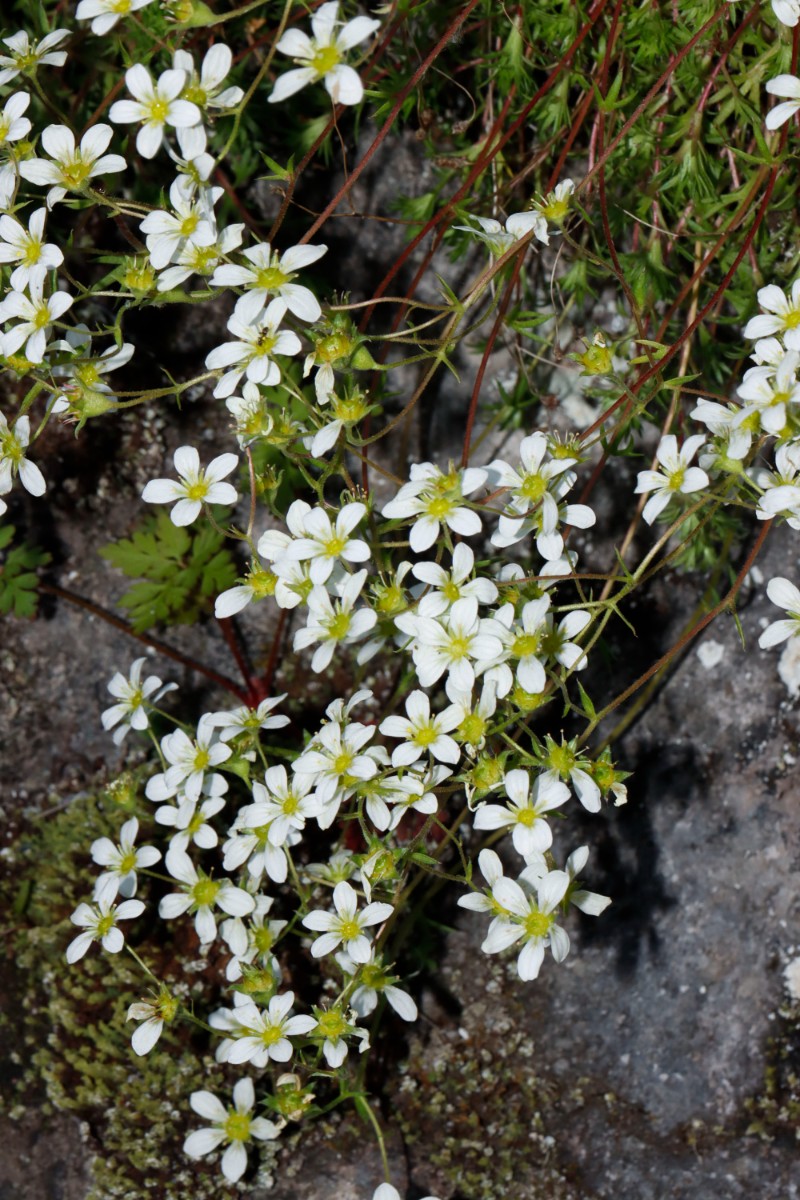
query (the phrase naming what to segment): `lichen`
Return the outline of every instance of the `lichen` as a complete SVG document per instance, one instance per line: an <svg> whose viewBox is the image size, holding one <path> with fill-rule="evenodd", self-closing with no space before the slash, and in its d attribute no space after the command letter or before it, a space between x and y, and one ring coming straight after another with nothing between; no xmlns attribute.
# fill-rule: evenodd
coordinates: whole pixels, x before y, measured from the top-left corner
<svg viewBox="0 0 800 1200"><path fill-rule="evenodd" d="M768 1041L766 1049L766 1062L762 1089L747 1101L745 1107L750 1117L750 1123L746 1132L770 1140L776 1137L789 1135L800 1141L800 1001L788 1000L777 1010L777 1031Z"/></svg>

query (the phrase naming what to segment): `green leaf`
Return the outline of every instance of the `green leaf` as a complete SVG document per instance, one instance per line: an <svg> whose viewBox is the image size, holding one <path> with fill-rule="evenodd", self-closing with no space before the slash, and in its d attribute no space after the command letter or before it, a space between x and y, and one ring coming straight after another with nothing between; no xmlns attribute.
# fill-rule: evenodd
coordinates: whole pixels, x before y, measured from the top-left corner
<svg viewBox="0 0 800 1200"><path fill-rule="evenodd" d="M19 618L33 618L36 614L38 603L38 577L35 569L49 562L51 557L48 553L36 547L22 543L8 551L0 565L0 614L7 615L11 614ZM5 550L11 543L16 529L11 525L0 527L0 550Z"/></svg>
<svg viewBox="0 0 800 1200"><path fill-rule="evenodd" d="M237 577L237 567L231 554L224 546L224 536L209 525L193 530L173 525L168 514L162 512L146 519L130 538L106 545L100 551L100 555L130 578L139 580L120 598L119 605L128 611L134 631L139 633L157 624L186 624L195 622L200 616L212 610L214 597L231 586Z"/></svg>

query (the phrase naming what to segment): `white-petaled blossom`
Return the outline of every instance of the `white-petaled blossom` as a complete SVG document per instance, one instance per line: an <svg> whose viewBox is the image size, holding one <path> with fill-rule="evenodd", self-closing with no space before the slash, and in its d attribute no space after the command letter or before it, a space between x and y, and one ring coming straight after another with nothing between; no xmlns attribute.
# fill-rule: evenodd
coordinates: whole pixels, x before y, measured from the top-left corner
<svg viewBox="0 0 800 1200"><path fill-rule="evenodd" d="M263 785L257 781L253 783L253 795L254 803L241 812L248 814L247 819L252 824L265 829L267 840L271 846L280 847L286 843L291 831L303 831L307 818L315 814L317 807L316 800L308 795L312 781L306 776L294 774L291 783L283 765L266 768Z"/></svg>
<svg viewBox="0 0 800 1200"><path fill-rule="evenodd" d="M504 226L496 219L476 216L469 218L477 222L479 229L469 225L458 225L453 228L470 233L484 242L489 248L493 256L500 257L525 236L532 232L536 239L546 244L549 240L546 219L536 209L509 215Z"/></svg>
<svg viewBox="0 0 800 1200"><path fill-rule="evenodd" d="M243 375L251 382L272 387L280 382L281 371L273 356L278 355L290 357L299 353L302 348L299 338L293 331L278 328L285 315L288 305L282 297L275 297L252 323L243 320L239 309L240 299L226 326L234 336L234 340L222 344L211 351L206 358L205 365L210 370L228 368L216 384L213 395L218 398L225 398L232 394Z"/></svg>
<svg viewBox="0 0 800 1200"><path fill-rule="evenodd" d="M335 888L333 894L335 913L322 910L315 910L304 917L302 923L306 928L321 932L321 936L315 939L311 947L313 957L323 957L331 953L341 945L349 957L356 963L367 963L371 954L371 942L364 930L372 926L382 924L391 916L393 909L390 904L375 902L368 904L362 911L358 911L358 895L348 882L340 882Z"/></svg>
<svg viewBox="0 0 800 1200"><path fill-rule="evenodd" d="M444 614L459 598L473 596L483 605L494 604L499 591L493 581L485 578L470 578L474 567L474 551L465 543L459 542L454 549L451 567L449 571L437 563L431 562L416 563L411 567L412 575L428 587L418 603L417 610L420 615L436 618Z"/></svg>
<svg viewBox="0 0 800 1200"><path fill-rule="evenodd" d="M534 884L523 887L524 877L518 882L504 876L496 880L492 887L492 898L502 911L492 922L481 948L487 954L498 953L522 941L523 945L517 960L518 973L523 982L537 978L544 957L545 949L549 947L555 960L560 963L569 953L569 936L556 922L558 910L570 884L570 878L566 871L550 871Z"/></svg>
<svg viewBox="0 0 800 1200"><path fill-rule="evenodd" d="M223 264L217 268L210 282L211 287L242 287L247 290L236 306L242 320L247 323L254 322L266 304L269 296L280 296L285 302L288 309L303 322L311 324L319 320L321 313L320 305L312 292L305 286L292 282L299 270L314 263L326 253L327 245L296 245L283 252L273 251L268 244L260 243L242 252L249 265Z"/></svg>
<svg viewBox="0 0 800 1200"><path fill-rule="evenodd" d="M765 311L749 320L744 330L744 336L751 339L763 339L782 333L785 347L791 350L800 350L800 277L792 283L788 297L777 285L771 284L758 290L757 297L760 307Z"/></svg>
<svg viewBox="0 0 800 1200"><path fill-rule="evenodd" d="M565 865L565 869L570 879L570 883L566 897L569 902L587 915L598 916L611 904L611 898L604 895L586 890L582 885L578 877L588 861L589 853L589 847L585 845L578 848L570 854Z"/></svg>
<svg viewBox="0 0 800 1200"><path fill-rule="evenodd" d="M100 123L87 130L77 146L73 132L66 126L51 124L44 129L41 136L41 146L50 158L32 158L21 161L19 165L20 175L29 182L50 188L46 199L47 207L51 208L70 191L82 192L92 178L125 170L127 163L121 155L105 153L113 134L111 126Z"/></svg>
<svg viewBox="0 0 800 1200"><path fill-rule="evenodd" d="M5 494L11 489L14 476L18 475L21 483L30 494L37 497L42 496L46 490L46 485L43 475L37 466L27 458L26 452L30 439L30 419L27 415L19 417L12 428L9 427L6 417L0 412L0 495Z"/></svg>
<svg viewBox="0 0 800 1200"><path fill-rule="evenodd" d="M404 1020L410 1022L416 1021L418 1016L417 1006L412 997L404 990L396 986L397 980L372 949L368 962L358 965L343 951L336 954L336 961L345 973L351 976L358 975L358 982L350 998L350 1004L361 1019L366 1019L376 1008L379 998L382 994L394 1011Z"/></svg>
<svg viewBox="0 0 800 1200"><path fill-rule="evenodd" d="M290 1038L307 1034L317 1023L313 1017L302 1015L290 1016L295 994L290 991L272 997L265 1012L248 999L231 1010L219 1010L211 1015L209 1022L211 1026L228 1034L217 1050L217 1061L238 1064L250 1062L257 1068L265 1068L271 1060L282 1063L288 1062L292 1058L293 1048Z"/></svg>
<svg viewBox="0 0 800 1200"><path fill-rule="evenodd" d="M96 839L91 846L91 855L94 862L107 868L96 880L93 897L95 901L113 902L118 892L126 899L135 896L137 884L137 870L150 867L160 860L161 852L153 846L135 846L138 830L138 820L133 816L121 826L118 845L107 837Z"/></svg>
<svg viewBox="0 0 800 1200"><path fill-rule="evenodd" d="M173 919L187 912L194 914L196 931L201 944L205 945L214 941L217 929L213 908L217 907L230 916L244 916L253 911L255 904L254 897L243 889L230 884L227 880L215 880L199 872L185 851L177 847L171 847L166 856L165 863L168 872L182 887L182 891L166 894L159 903L159 915L165 919Z"/></svg>
<svg viewBox="0 0 800 1200"><path fill-rule="evenodd" d="M409 482L403 484L395 496L382 510L382 516L391 520L415 518L409 534L409 542L413 551L420 553L430 548L439 538L442 524L461 536L471 536L481 532L481 520L477 512L464 506L463 498L483 486L487 478L487 471L481 468L451 469L446 475L434 464L428 462L411 465Z"/></svg>
<svg viewBox="0 0 800 1200"><path fill-rule="evenodd" d="M312 657L312 669L316 674L326 669L330 663L336 646L354 643L363 639L376 624L377 616L372 609L365 607L355 607L367 577L366 569L347 577L341 588L340 596L332 598L324 586L314 586L307 597L308 622L305 628L297 630L294 636L293 648L295 652L320 642Z"/></svg>
<svg viewBox="0 0 800 1200"><path fill-rule="evenodd" d="M201 122L202 114L197 105L187 100L179 98L186 82L185 71L170 69L164 71L155 83L146 66L135 64L126 71L125 78L126 86L135 99L116 101L109 110L109 118L114 124L141 123L136 140L136 148L143 158L154 158L162 143L166 125L177 128L193 126Z"/></svg>
<svg viewBox="0 0 800 1200"><path fill-rule="evenodd" d="M457 743L449 735L460 723L460 714L457 708L451 705L440 713L431 713L430 699L423 691L413 691L406 700L406 717L392 715L384 719L378 730L387 737L403 739L401 745L395 747L392 753L392 766L409 766L426 753L443 762L454 764L459 762L461 753Z"/></svg>
<svg viewBox="0 0 800 1200"><path fill-rule="evenodd" d="M163 984L153 1000L135 1002L129 1006L126 1016L126 1020L135 1020L141 1022L132 1035L131 1042L132 1048L138 1056L144 1056L155 1046L161 1036L164 1026L174 1020L180 1006L177 1000Z"/></svg>
<svg viewBox="0 0 800 1200"><path fill-rule="evenodd" d="M335 103L350 105L359 103L363 96L363 86L357 72L341 60L348 50L370 37L380 26L380 21L364 17L358 17L342 25L338 20L338 1L334 0L318 7L311 18L312 38L297 28L285 32L276 47L278 51L291 57L300 66L279 76L268 99L272 103L279 102L294 94L309 83L324 80L326 89Z"/></svg>
<svg viewBox="0 0 800 1200"><path fill-rule="evenodd" d="M450 610L439 620L408 612L394 618L397 628L412 638L411 651L420 684L425 688L432 686L447 672L455 687L465 691L472 689L476 677L502 655L503 647L494 620L478 618L478 601L473 597L465 597L454 603Z"/></svg>
<svg viewBox="0 0 800 1200"><path fill-rule="evenodd" d="M2 354L7 358L15 354L24 346L24 355L31 364L38 364L44 360L46 346L54 324L72 307L73 297L64 291L54 291L46 300L43 295L45 279L43 273L31 277L28 284L28 292L10 291L0 303L0 321L18 322L7 327L2 336Z"/></svg>
<svg viewBox="0 0 800 1200"><path fill-rule="evenodd" d="M91 32L97 36L102 36L110 32L122 17L148 6L154 0L80 0L75 13L76 20L91 20Z"/></svg>
<svg viewBox="0 0 800 1200"><path fill-rule="evenodd" d="M193 1092L190 1097L191 1108L211 1124L191 1133L185 1138L183 1150L191 1158L196 1159L214 1151L223 1145L227 1145L220 1162L223 1176L231 1183L236 1183L247 1169L247 1154L245 1145L252 1140L273 1140L279 1136L282 1126L265 1118L251 1115L255 1105L254 1085L251 1079L243 1078L233 1087L233 1107L226 1108L215 1094L205 1090Z"/></svg>
<svg viewBox="0 0 800 1200"><path fill-rule="evenodd" d="M323 809L331 808L329 825L335 815L339 802L351 795L359 782L371 778L377 773L378 767L374 758L361 751L374 736L375 728L354 721L343 726L339 721L329 721L319 731L309 745L292 765L295 775L311 777L316 789L316 796ZM321 814L317 819L322 824L326 817Z"/></svg>
<svg viewBox="0 0 800 1200"><path fill-rule="evenodd" d="M239 86L222 87L231 69L233 58L232 50L223 43L217 43L209 49L204 58L198 75L191 55L186 50L176 50L173 57L173 67L185 72L186 80L181 97L197 105L203 114L208 110L222 112L237 107L245 94ZM200 123L195 125L178 129L178 139L184 159L194 162L206 151L207 135L204 125Z"/></svg>
<svg viewBox="0 0 800 1200"><path fill-rule="evenodd" d="M502 654L495 656L503 661L491 664L486 675L487 680L495 684L498 697L503 698L510 692L514 684L514 673L520 686L528 693L537 694L544 692L546 684L546 675L543 661L547 656L543 644L547 626L547 617L550 606L550 597L545 595L526 603L518 619L512 604L504 605L496 611L493 624L494 630L499 630L503 643ZM516 662L515 671L508 663Z"/></svg>
<svg viewBox="0 0 800 1200"><path fill-rule="evenodd" d="M167 504L175 502L169 517L176 526L190 525L200 514L203 504L234 504L239 498L235 489L230 483L220 482L238 466L238 457L231 453L222 454L211 461L206 468L201 468L198 451L192 446L181 446L175 452L172 461L181 480L159 479L150 481L143 490L142 497L146 502Z"/></svg>
<svg viewBox="0 0 800 1200"><path fill-rule="evenodd" d="M772 622L764 629L759 638L759 647L770 648L792 637L800 637L800 589L787 578L778 576L771 579L767 586L767 594L772 603L785 610L788 617Z"/></svg>
<svg viewBox="0 0 800 1200"><path fill-rule="evenodd" d="M101 714L102 727L106 730L115 729L113 740L116 745L120 745L130 729L142 731L149 727L146 702L153 706L164 694L177 689L177 684L171 683L164 685L159 677L150 674L142 682L142 671L147 659L140 657L132 663L127 679L121 672L116 672L108 685L108 690L117 702Z"/></svg>
<svg viewBox="0 0 800 1200"><path fill-rule="evenodd" d="M474 756L483 748L488 727L497 709L497 685L492 681L484 678L480 695L476 703L472 689L459 689L448 676L445 687L446 693L458 715L458 723L454 728L454 736L462 744L469 755Z"/></svg>
<svg viewBox="0 0 800 1200"><path fill-rule="evenodd" d="M787 406L793 406L795 413L800 402L800 382L797 377L800 354L795 350L788 350L777 365L767 364L753 367L747 370L741 384L737 389L737 396L745 402L745 407L737 422L745 422L751 413L757 413L762 430L775 436L780 435L787 423Z"/></svg>
<svg viewBox="0 0 800 1200"><path fill-rule="evenodd" d="M691 460L705 441L705 434L690 435L679 450L676 435L669 434L662 437L656 452L656 458L663 471L647 470L638 473L635 494L644 494L655 492L643 507L643 519L651 525L675 496L690 494L701 490L709 485L708 475L701 468L690 466Z"/></svg>
<svg viewBox="0 0 800 1200"><path fill-rule="evenodd" d="M546 813L564 804L570 797L569 789L559 780L541 776L534 781L532 788L529 773L521 769L513 769L504 776L503 785L509 801L508 805L483 804L475 813L474 825L476 829L485 830L505 829L511 832L515 849L524 857L534 852L543 852L552 846L552 832L545 818Z"/></svg>
<svg viewBox="0 0 800 1200"><path fill-rule="evenodd" d="M144 904L138 900L126 900L117 906L104 898L94 904L81 903L71 915L70 921L83 930L69 945L66 952L67 962L71 964L79 960L86 953L93 941L99 941L107 953L119 953L124 945L124 936L116 921L131 919L139 916L144 910Z"/></svg>
<svg viewBox="0 0 800 1200"><path fill-rule="evenodd" d="M279 696L265 698L255 707L242 706L230 712L222 711L210 715L210 723L219 728L219 741L227 742L244 733L254 734L261 730L281 728L289 724L289 717L283 714L273 714L272 710L285 699L287 694L283 693Z"/></svg>
<svg viewBox="0 0 800 1200"><path fill-rule="evenodd" d="M55 244L44 242L44 226L47 209L39 208L29 215L27 227L10 214L0 215L0 262L18 264L10 275L10 287L17 291L24 291L33 275L58 267L63 261L63 253Z"/></svg>
<svg viewBox="0 0 800 1200"><path fill-rule="evenodd" d="M370 1048L369 1031L359 1028L349 1020L342 1005L334 1005L327 1009L315 1008L314 1012L318 1022L310 1035L313 1040L321 1041L323 1056L329 1067L335 1070L343 1064L348 1055L348 1040L359 1043L359 1051L363 1053ZM351 1010L350 1017L358 1016Z"/></svg>
<svg viewBox="0 0 800 1200"><path fill-rule="evenodd" d="M177 258L188 241L194 241L200 245L209 245L216 239L213 206L222 194L222 188L205 188L196 192L188 187L183 176L177 176L170 188L169 198L172 211L158 209L150 212L140 225L140 230L144 233L151 264L155 270L160 271Z"/></svg>
<svg viewBox="0 0 800 1200"><path fill-rule="evenodd" d="M199 721L195 740L191 739L182 729L176 729L162 738L161 751L169 765L166 771L149 778L144 794L153 801L168 800L181 789L187 798L196 801L200 796L206 773L227 760L232 752L228 745L215 740L215 727L211 714L205 714Z"/></svg>
<svg viewBox="0 0 800 1200"><path fill-rule="evenodd" d="M28 32L23 30L2 39L3 44L8 48L9 53L0 54L0 86L4 86L21 73L32 74L42 65L61 66L66 62L67 51L57 49L71 34L66 30L54 30L45 35L39 42L31 43Z"/></svg>
<svg viewBox="0 0 800 1200"><path fill-rule="evenodd" d="M371 550L365 541L350 536L367 514L366 506L360 502L353 502L344 505L337 513L333 524L325 509L315 507L305 514L303 521L304 534L287 545L285 553L290 560L310 562L309 575L315 586L326 583L340 559L348 563L359 563L369 560Z"/></svg>
<svg viewBox="0 0 800 1200"><path fill-rule="evenodd" d="M763 490L756 509L756 517L761 520L769 520L779 515L784 517L791 528L800 530L800 445L795 442L785 442L778 446L775 452L775 471L760 470L756 472L756 482Z"/></svg>
<svg viewBox="0 0 800 1200"><path fill-rule="evenodd" d="M5 101L0 118L0 151L3 151L14 143L26 137L30 132L32 127L31 122L27 117L23 116L30 104L30 95L25 92L16 92L9 96ZM11 166L11 177L16 180L16 168Z"/></svg>
<svg viewBox="0 0 800 1200"><path fill-rule="evenodd" d="M778 97L783 101L772 108L766 115L765 123L768 130L773 131L779 128L794 116L800 109L800 79L790 74L782 74L766 82L766 91L771 95Z"/></svg>
<svg viewBox="0 0 800 1200"><path fill-rule="evenodd" d="M229 787L223 776L214 773L205 781L202 794L206 798L199 801L178 794L175 804L163 804L156 810L155 819L158 824L172 828L176 831L170 839L170 850L175 849L186 852L191 842L204 850L216 847L219 840L217 832L209 823L210 819L219 813L225 806L225 794Z"/></svg>

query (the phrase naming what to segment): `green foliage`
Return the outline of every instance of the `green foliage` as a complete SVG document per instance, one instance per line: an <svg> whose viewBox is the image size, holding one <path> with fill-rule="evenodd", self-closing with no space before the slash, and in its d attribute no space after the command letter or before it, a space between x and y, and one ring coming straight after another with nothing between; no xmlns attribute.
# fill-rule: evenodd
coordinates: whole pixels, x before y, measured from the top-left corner
<svg viewBox="0 0 800 1200"><path fill-rule="evenodd" d="M139 580L120 599L119 604L128 611L134 631L139 633L157 624L191 624L212 609L214 597L234 584L238 572L233 556L224 546L224 535L207 525L195 531L174 526L166 512L146 518L130 538L107 544L100 551L100 555L130 578Z"/></svg>
<svg viewBox="0 0 800 1200"><path fill-rule="evenodd" d="M0 567L0 614L31 618L36 615L38 600L36 568L47 564L52 557L46 552L24 543L8 549L15 533L15 527L9 525L0 527L0 553L5 552Z"/></svg>

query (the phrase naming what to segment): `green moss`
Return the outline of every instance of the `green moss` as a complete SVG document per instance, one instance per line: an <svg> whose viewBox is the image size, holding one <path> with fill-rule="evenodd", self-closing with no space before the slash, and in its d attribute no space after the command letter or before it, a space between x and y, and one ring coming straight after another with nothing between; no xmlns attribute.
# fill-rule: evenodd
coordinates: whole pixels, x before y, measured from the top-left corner
<svg viewBox="0 0 800 1200"><path fill-rule="evenodd" d="M778 1011L778 1028L767 1044L763 1086L759 1093L747 1101L745 1107L750 1117L747 1133L769 1140L777 1136L788 1135L800 1140L800 1002L787 1002Z"/></svg>
<svg viewBox="0 0 800 1200"><path fill-rule="evenodd" d="M28 1104L73 1113L86 1128L93 1185L88 1200L129 1200L150 1195L169 1200L203 1200L245 1192L252 1184L226 1185L214 1157L195 1164L182 1153L186 1132L202 1123L189 1108L189 1093L202 1088L226 1094L233 1082L194 1038L193 1027L185 1023L166 1029L154 1051L140 1059L129 1046L133 1026L125 1021L128 1005L148 992L141 968L126 954L107 955L92 947L85 958L70 968L63 953L76 928L68 921L71 910L89 896L97 870L89 860L88 847L96 837L117 834L121 822L137 808L135 779L129 787L115 787L102 796L82 796L52 817L44 818L18 842L10 857L11 869L0 891L4 911L17 911L4 930L6 955L15 962L15 990L2 1033L19 1048L11 1057L17 1072L5 1104L10 1115L24 1119ZM157 948L175 987L192 956L168 943ZM204 1009L215 986L213 979L195 972L190 996ZM276 1151L269 1143L262 1150L261 1178L266 1179ZM132 928L132 938L147 933L137 925ZM143 808L138 814L145 822L150 815Z"/></svg>

